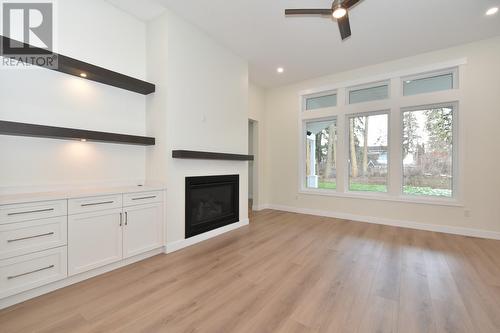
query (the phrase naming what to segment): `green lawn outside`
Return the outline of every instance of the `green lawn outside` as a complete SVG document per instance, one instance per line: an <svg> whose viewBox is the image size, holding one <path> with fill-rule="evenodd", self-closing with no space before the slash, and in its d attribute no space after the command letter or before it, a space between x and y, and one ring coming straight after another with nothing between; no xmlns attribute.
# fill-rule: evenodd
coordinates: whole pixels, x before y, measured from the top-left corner
<svg viewBox="0 0 500 333"><path fill-rule="evenodd" d="M433 189L429 187L403 186L403 193L409 195L430 196L451 197L452 195L451 190L445 189ZM352 191L377 192L387 192L387 185L372 184L351 183L349 189ZM319 189L327 189L329 190L336 189L336 182L319 182Z"/></svg>
<svg viewBox="0 0 500 333"><path fill-rule="evenodd" d="M334 182L319 182L318 187L321 189L336 189L336 183Z"/></svg>
<svg viewBox="0 0 500 333"><path fill-rule="evenodd" d="M435 196L444 197L452 197L452 191L448 189L433 189L429 187L404 186L403 189L404 194L415 195Z"/></svg>

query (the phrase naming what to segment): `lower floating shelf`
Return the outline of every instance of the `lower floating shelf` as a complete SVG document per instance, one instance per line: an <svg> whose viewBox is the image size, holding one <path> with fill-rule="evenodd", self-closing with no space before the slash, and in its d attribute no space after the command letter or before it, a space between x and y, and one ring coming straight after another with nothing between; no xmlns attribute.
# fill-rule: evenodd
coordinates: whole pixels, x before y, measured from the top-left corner
<svg viewBox="0 0 500 333"><path fill-rule="evenodd" d="M80 129L66 128L32 124L4 121L0 121L0 135L22 136L58 139L87 141L113 143L119 144L138 145L148 146L155 145L155 138L105 132L92 131Z"/></svg>

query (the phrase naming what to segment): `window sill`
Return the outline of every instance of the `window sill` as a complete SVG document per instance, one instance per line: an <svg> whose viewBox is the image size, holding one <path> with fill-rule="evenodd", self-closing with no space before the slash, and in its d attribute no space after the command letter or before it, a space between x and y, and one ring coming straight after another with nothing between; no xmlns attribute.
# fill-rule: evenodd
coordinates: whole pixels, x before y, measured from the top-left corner
<svg viewBox="0 0 500 333"><path fill-rule="evenodd" d="M456 199L430 198L423 198L403 195L401 196L392 196L386 193L376 193L354 192L343 193L332 190L324 190L302 189L297 193L307 195L318 195L336 197L343 198L358 199L369 200L386 201L406 203L433 205L443 206L460 207L464 207L463 203L462 203Z"/></svg>

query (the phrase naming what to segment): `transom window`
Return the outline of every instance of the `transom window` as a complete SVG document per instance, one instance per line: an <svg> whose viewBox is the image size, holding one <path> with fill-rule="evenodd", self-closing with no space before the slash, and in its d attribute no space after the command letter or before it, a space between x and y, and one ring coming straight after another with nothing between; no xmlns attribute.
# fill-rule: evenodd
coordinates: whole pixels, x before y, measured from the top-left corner
<svg viewBox="0 0 500 333"><path fill-rule="evenodd" d="M426 93L446 90L450 90L456 88L457 84L457 69L451 69L451 70L429 73L411 77L407 77L402 79L403 85L403 95L405 96L421 94Z"/></svg>
<svg viewBox="0 0 500 333"><path fill-rule="evenodd" d="M311 110L330 107L335 107L337 104L337 94L334 92L317 96L311 96L306 98L305 101L305 110Z"/></svg>
<svg viewBox="0 0 500 333"><path fill-rule="evenodd" d="M389 97L389 82L381 82L357 87L348 88L348 104L352 104L386 99Z"/></svg>

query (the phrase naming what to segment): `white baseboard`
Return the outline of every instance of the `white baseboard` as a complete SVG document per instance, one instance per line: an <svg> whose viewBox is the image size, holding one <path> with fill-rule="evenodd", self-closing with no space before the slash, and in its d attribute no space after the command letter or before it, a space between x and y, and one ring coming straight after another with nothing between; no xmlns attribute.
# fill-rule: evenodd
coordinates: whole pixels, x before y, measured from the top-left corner
<svg viewBox="0 0 500 333"><path fill-rule="evenodd" d="M489 239L500 240L500 232L477 229L459 227L442 225L427 224L418 222L391 219L343 213L305 208L300 208L288 206L269 204L271 205L266 205L268 209L311 215L336 218L361 222L414 229L444 233L482 238Z"/></svg>
<svg viewBox="0 0 500 333"><path fill-rule="evenodd" d="M253 211L260 211L265 209L269 209L270 207L270 205L268 204L263 204L259 205L253 205L252 208Z"/></svg>
<svg viewBox="0 0 500 333"><path fill-rule="evenodd" d="M67 277L67 278L36 288L14 295L5 298L0 300L0 310L13 305L39 296L56 290L82 281L108 272L131 264L156 255L164 253L163 247L129 258L101 267L76 275Z"/></svg>
<svg viewBox="0 0 500 333"><path fill-rule="evenodd" d="M171 253L177 251L181 249L195 244L209 239L230 231L234 230L249 224L249 219L247 218L243 220L214 230L212 230L207 232L190 238L171 242L166 245L165 249L165 253Z"/></svg>

